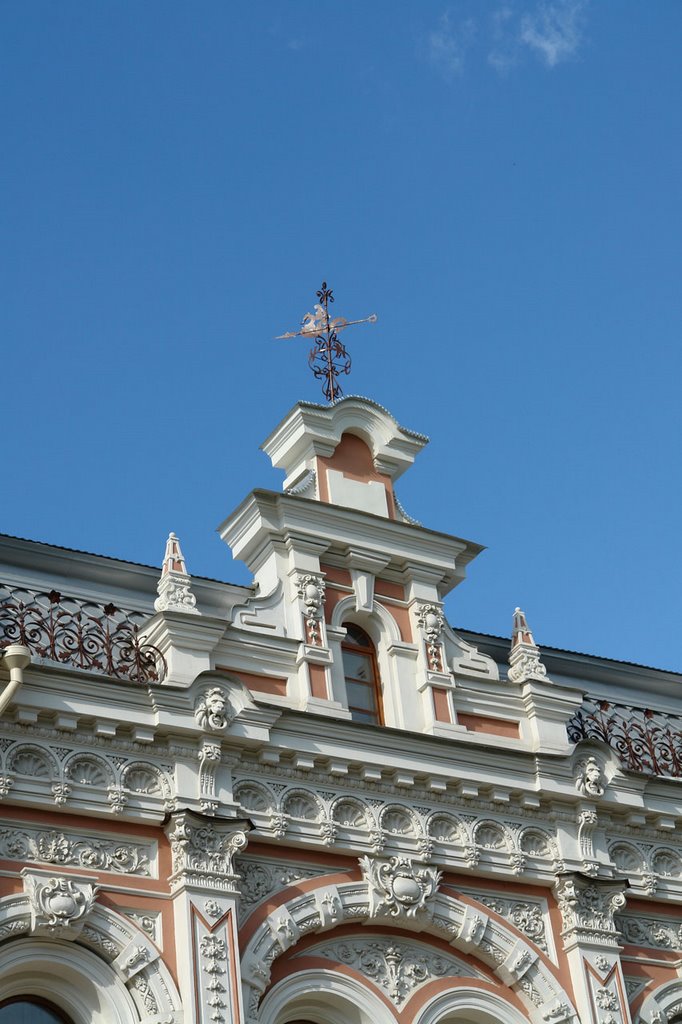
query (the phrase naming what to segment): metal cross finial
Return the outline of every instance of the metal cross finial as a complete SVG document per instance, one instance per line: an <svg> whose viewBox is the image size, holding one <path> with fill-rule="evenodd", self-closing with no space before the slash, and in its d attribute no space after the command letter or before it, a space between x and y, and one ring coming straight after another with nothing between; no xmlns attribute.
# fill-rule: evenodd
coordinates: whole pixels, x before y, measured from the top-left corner
<svg viewBox="0 0 682 1024"><path fill-rule="evenodd" d="M329 311L329 304L334 302L333 293L325 281L316 293L318 300L314 307L314 313L305 313L300 331L284 333L277 339L288 339L300 336L314 337L314 346L310 351L308 361L314 377L323 381L323 392L329 403L333 402L342 395L342 390L337 378L341 374L349 374L351 366L351 359L345 347L338 339L338 333L349 326L362 323L375 323L378 319L375 313L364 319L348 321L344 317L330 318Z"/></svg>

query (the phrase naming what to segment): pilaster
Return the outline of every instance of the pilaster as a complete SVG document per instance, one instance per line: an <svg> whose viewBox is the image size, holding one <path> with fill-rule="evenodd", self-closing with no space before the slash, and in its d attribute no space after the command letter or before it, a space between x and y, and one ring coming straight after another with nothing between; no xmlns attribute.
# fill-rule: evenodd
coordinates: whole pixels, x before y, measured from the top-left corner
<svg viewBox="0 0 682 1024"><path fill-rule="evenodd" d="M574 988L576 1004L582 1024L631 1024L631 1020L620 957L619 933L614 923L614 914L625 906L628 884L626 879L596 879L577 872L558 874L555 889L563 924L562 937Z"/></svg>
<svg viewBox="0 0 682 1024"><path fill-rule="evenodd" d="M178 959L179 983L186 1012L185 1024L242 1024L244 1017L241 992L237 926L238 876L234 870L233 857L245 848L251 823L244 819L222 819L184 810L170 815L165 829L172 851L172 873L169 880L174 907L176 940L180 955Z"/></svg>

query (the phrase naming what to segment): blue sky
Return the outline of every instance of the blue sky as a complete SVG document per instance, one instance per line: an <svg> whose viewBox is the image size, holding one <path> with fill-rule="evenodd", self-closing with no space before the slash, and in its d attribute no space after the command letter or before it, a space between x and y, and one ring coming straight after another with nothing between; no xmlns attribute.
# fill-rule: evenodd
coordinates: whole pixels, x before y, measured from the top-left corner
<svg viewBox="0 0 682 1024"><path fill-rule="evenodd" d="M302 2L39 2L0 5L3 155L0 161L2 398L6 431L0 531L158 565L169 529L180 535L191 572L240 582L248 579L213 530L254 486L280 487L280 477L257 447L296 400L321 398L306 365L306 343L272 340L300 320L324 277L335 287L337 314L380 317L346 339L354 361L346 391L372 397L433 441L397 489L404 507L426 525L488 545L446 605L450 620L459 626L506 635L515 605L525 608L538 642L682 670L680 412L680 293L682 145L680 131L682 5L675 0L587 0Z"/></svg>

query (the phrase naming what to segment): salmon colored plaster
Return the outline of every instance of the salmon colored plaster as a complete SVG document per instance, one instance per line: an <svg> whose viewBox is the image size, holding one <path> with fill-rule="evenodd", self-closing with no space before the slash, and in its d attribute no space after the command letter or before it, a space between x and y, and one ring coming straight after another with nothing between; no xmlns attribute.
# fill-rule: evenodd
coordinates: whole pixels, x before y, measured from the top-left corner
<svg viewBox="0 0 682 1024"><path fill-rule="evenodd" d="M458 722L469 731L511 738L519 738L519 723L515 721L464 713L458 713Z"/></svg>
<svg viewBox="0 0 682 1024"><path fill-rule="evenodd" d="M423 942L440 953L454 955L477 970L489 976L491 980L453 976L436 979L425 985L409 999L400 1011L390 1001L380 986L376 986L366 977L348 965L332 961L327 958L314 955L305 955L305 949L320 943L320 935L313 935L305 938L286 954L276 959L272 968L272 985L299 972L307 970L331 970L358 981L377 996L400 1024L411 1024L420 1010L435 996L443 992L450 992L459 987L475 988L501 997L525 1016L525 1009L519 997L495 978L486 964L464 952L459 951L431 936L423 936L397 929L391 929L389 934ZM358 925L350 924L334 929L333 934L334 939L358 934ZM369 928L362 926L362 936L387 935L386 928Z"/></svg>
<svg viewBox="0 0 682 1024"><path fill-rule="evenodd" d="M448 695L448 691L442 688L434 687L432 691L434 710L436 721L447 723L452 723Z"/></svg>
<svg viewBox="0 0 682 1024"><path fill-rule="evenodd" d="M131 893L106 891L98 894L98 901L107 906L125 915L125 908L135 907L135 909L160 912L163 941L162 959L170 971L177 986L178 983L177 970L177 952L176 948L173 905L171 901L152 897L141 896L136 893Z"/></svg>
<svg viewBox="0 0 682 1024"><path fill-rule="evenodd" d="M286 696L287 690L287 680L283 677L269 676L237 670L224 666L216 665L216 671L221 671L230 674L246 685L247 688L255 692L260 692L282 696Z"/></svg>
<svg viewBox="0 0 682 1024"><path fill-rule="evenodd" d="M548 891L539 887L525 886L505 881L504 886L505 894L536 895L548 899L549 912L555 946L559 951L562 947L560 933L562 925L558 907L551 897ZM567 963L562 959L562 964L559 968L543 953L539 950L539 956L548 969L554 976L567 993L573 997L573 987ZM524 935L507 919L497 914L487 906L483 908L487 916L495 920L515 934L524 941L528 941ZM447 883L442 887L442 891L472 906L480 906L473 897L459 891L451 885L449 876ZM483 879L476 879L477 885L480 885L482 891L487 888ZM467 885L471 885L471 878L461 880ZM497 887L493 884L489 887L494 891L499 890L499 882Z"/></svg>
<svg viewBox="0 0 682 1024"><path fill-rule="evenodd" d="M357 867L354 871L347 871L298 881L275 894L258 906L240 931L240 949L245 949L252 936L266 917L274 910L293 899L317 888L321 885L338 885L353 881L359 881L361 877L360 871Z"/></svg>
<svg viewBox="0 0 682 1024"><path fill-rule="evenodd" d="M337 584L343 587L352 588L352 579L349 571L340 567L330 566L320 563L320 569L324 574L327 585L333 584Z"/></svg>
<svg viewBox="0 0 682 1024"><path fill-rule="evenodd" d="M329 699L326 670L324 666L312 663L308 665L311 695L316 698L324 700Z"/></svg>
<svg viewBox="0 0 682 1024"><path fill-rule="evenodd" d="M344 433L340 441L331 457L317 457L317 466L321 500L329 503L329 493L327 481L327 468L338 471L348 478L365 483L372 481L381 482L385 488L390 519L395 517L395 509L392 485L389 476L377 472L370 449L362 439L352 434Z"/></svg>

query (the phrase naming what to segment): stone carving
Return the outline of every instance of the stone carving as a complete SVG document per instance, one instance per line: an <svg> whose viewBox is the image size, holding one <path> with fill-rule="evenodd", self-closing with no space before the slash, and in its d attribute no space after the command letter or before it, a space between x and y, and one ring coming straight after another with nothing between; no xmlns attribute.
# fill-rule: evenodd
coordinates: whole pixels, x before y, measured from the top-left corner
<svg viewBox="0 0 682 1024"><path fill-rule="evenodd" d="M558 903L562 915L564 936L575 936L582 942L600 941L604 944L617 946L619 934L614 921L614 913L625 906L626 898L624 892L626 883L601 880L590 880L579 874L572 873L558 876L555 889Z"/></svg>
<svg viewBox="0 0 682 1024"><path fill-rule="evenodd" d="M365 939L337 941L311 951L308 955L321 956L356 969L362 976L369 979L384 990L395 1005L399 1008L417 987L429 981L446 976L463 977L482 977L457 958L437 953L419 945L390 939L378 939L369 941Z"/></svg>
<svg viewBox="0 0 682 1024"><path fill-rule="evenodd" d="M153 606L157 612L178 611L194 614L199 614L196 605L196 598L191 589L191 576L187 573L185 560L181 550L179 541L175 533L171 532L167 541L161 576L157 585L158 596Z"/></svg>
<svg viewBox="0 0 682 1024"><path fill-rule="evenodd" d="M613 1010L619 1010L619 1001L617 995L612 991L606 988L601 988L597 990L595 997L597 1005L600 1009Z"/></svg>
<svg viewBox="0 0 682 1024"><path fill-rule="evenodd" d="M424 634L428 665L429 669L434 672L442 672L444 668L441 641L445 620L442 610L439 606L432 604L423 604L418 607L417 621Z"/></svg>
<svg viewBox="0 0 682 1024"><path fill-rule="evenodd" d="M19 826L0 830L0 857L11 860L66 865L73 865L123 874L134 874L147 877L151 876L149 862L155 848L153 844L142 844L86 837L80 833L68 833L39 827Z"/></svg>
<svg viewBox="0 0 682 1024"><path fill-rule="evenodd" d="M601 781L602 777L601 769L598 760L593 756L591 756L580 764L575 784L577 789L586 797L599 798L603 796L605 791Z"/></svg>
<svg viewBox="0 0 682 1024"><path fill-rule="evenodd" d="M558 1024L563 1021L569 1019L572 1015L571 1009L567 1003L558 1001L543 1013L543 1019L554 1024Z"/></svg>
<svg viewBox="0 0 682 1024"><path fill-rule="evenodd" d="M240 892L241 904L245 907L250 908L259 903L271 894L279 891L294 882L303 879L315 877L325 873L325 868L308 868L262 860L248 860L239 857L236 863L236 867L241 877Z"/></svg>
<svg viewBox="0 0 682 1024"><path fill-rule="evenodd" d="M220 905L216 900L210 899L205 901L204 906L204 910L207 916L213 919L215 919L221 916L222 910Z"/></svg>
<svg viewBox="0 0 682 1024"><path fill-rule="evenodd" d="M196 723L201 730L209 732L217 732L224 731L232 720L226 695L221 687L215 686L204 691L197 700L194 712Z"/></svg>
<svg viewBox="0 0 682 1024"><path fill-rule="evenodd" d="M297 594L304 607L303 616L304 614L306 642L313 646L322 646L321 622L325 597L326 584L323 577L313 574L299 574L296 579Z"/></svg>
<svg viewBox="0 0 682 1024"><path fill-rule="evenodd" d="M13 776L10 774L0 774L0 800L8 795L13 783Z"/></svg>
<svg viewBox="0 0 682 1024"><path fill-rule="evenodd" d="M108 790L108 800L112 813L119 814L124 810L128 802L128 797L125 791L121 787L111 786Z"/></svg>
<svg viewBox="0 0 682 1024"><path fill-rule="evenodd" d="M604 974L605 974L610 970L611 966L611 962L607 958L602 955L595 956L595 963L599 970Z"/></svg>
<svg viewBox="0 0 682 1024"><path fill-rule="evenodd" d="M71 793L71 788L67 783L59 782L52 783L52 790L54 801L57 806L61 806L65 805Z"/></svg>
<svg viewBox="0 0 682 1024"><path fill-rule="evenodd" d="M227 994L227 987L221 979L226 973L227 949L225 941L217 936L206 935L201 938L199 946L202 959L202 970L210 977L205 986L209 995L208 1003L211 1013L210 1019L217 1024L223 1024L226 1020L226 1012L229 1004L224 1000Z"/></svg>
<svg viewBox="0 0 682 1024"><path fill-rule="evenodd" d="M674 918L666 917L646 917L622 914L617 916L616 921L617 926L622 934L622 941L629 944L657 949L682 950L682 926Z"/></svg>
<svg viewBox="0 0 682 1024"><path fill-rule="evenodd" d="M176 887L182 880L191 880L195 885L221 889L225 891L235 891L238 877L234 871L233 860L235 854L247 845L247 837L244 829L249 824L239 820L221 821L205 818L191 811L173 813L165 831L171 845L173 867L172 886Z"/></svg>
<svg viewBox="0 0 682 1024"><path fill-rule="evenodd" d="M200 805L203 813L213 815L218 811L219 803L215 796L215 776L221 760L222 753L220 743L205 740L202 745L199 756L200 764L199 782L200 786Z"/></svg>
<svg viewBox="0 0 682 1024"><path fill-rule="evenodd" d="M160 914L156 911L150 911L126 908L121 911L158 945L160 942Z"/></svg>
<svg viewBox="0 0 682 1024"><path fill-rule="evenodd" d="M594 852L592 836L595 829L598 823L598 818L597 813L593 810L583 810L578 817L578 839L581 855L583 859L582 869L585 874L594 876L598 874L599 868L598 864L594 859Z"/></svg>
<svg viewBox="0 0 682 1024"><path fill-rule="evenodd" d="M429 901L435 895L442 873L430 867L417 868L409 858L394 857L387 860L371 859L367 857L360 858L360 865L371 894L371 915L397 917L404 914L408 917L413 917L427 909Z"/></svg>
<svg viewBox="0 0 682 1024"><path fill-rule="evenodd" d="M78 876L46 876L41 873L31 873L24 869L24 886L31 910L31 931L35 934L48 934L54 937L72 939L78 935L86 917L93 907L98 889L97 885Z"/></svg>
<svg viewBox="0 0 682 1024"><path fill-rule="evenodd" d="M508 680L518 683L531 680L545 681L547 676L546 668L541 662L539 649L535 642L523 611L517 607L514 611L512 637L512 643L509 660Z"/></svg>
<svg viewBox="0 0 682 1024"><path fill-rule="evenodd" d="M543 952L548 953L548 948L544 914L545 910L544 904L527 900L517 900L501 897L477 890L463 889L461 891L473 896L476 900L512 924L538 947Z"/></svg>

